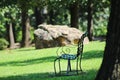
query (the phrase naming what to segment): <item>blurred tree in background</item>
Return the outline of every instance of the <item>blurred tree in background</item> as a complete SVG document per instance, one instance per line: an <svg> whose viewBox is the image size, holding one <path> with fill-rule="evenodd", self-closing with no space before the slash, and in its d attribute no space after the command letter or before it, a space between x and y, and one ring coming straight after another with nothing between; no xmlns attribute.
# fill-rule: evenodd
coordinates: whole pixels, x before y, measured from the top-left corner
<svg viewBox="0 0 120 80"><path fill-rule="evenodd" d="M94 38L92 37L97 36L105 36L107 31L106 28L108 20L109 12L109 8L110 2L105 0L99 0L95 1L91 0L68 0L70 1L64 0L23 0L1 0L0 3L0 38L4 38L5 39L10 43L9 47L12 45L14 49L14 44L17 43L21 43L21 47L25 47L29 46L33 41L34 43L33 37L33 33L34 29L37 29L39 24L43 24L43 23L55 25L66 25L80 29L82 31L88 31L89 33L89 40L93 40ZM10 34L11 31L11 36ZM14 42L11 42L12 41Z"/></svg>

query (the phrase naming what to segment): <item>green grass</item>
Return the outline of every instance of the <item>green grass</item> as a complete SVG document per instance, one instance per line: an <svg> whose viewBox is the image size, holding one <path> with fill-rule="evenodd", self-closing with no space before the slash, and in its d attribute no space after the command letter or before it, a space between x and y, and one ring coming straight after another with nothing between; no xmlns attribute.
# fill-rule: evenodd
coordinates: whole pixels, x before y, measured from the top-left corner
<svg viewBox="0 0 120 80"><path fill-rule="evenodd" d="M82 62L82 68L85 73L77 75L69 76L56 76L54 75L53 62L56 57L56 50L59 48L50 48L35 50L35 48L34 47L28 48L24 48L12 50L4 50L0 51L0 80L94 80L94 79L102 61L103 52L105 44L105 42L102 42L97 41L93 42L88 43L90 44L85 44L84 49L83 57ZM62 70L66 70L66 61L64 60L63 59L61 64L62 66ZM75 61L72 61L72 69L75 69Z"/></svg>

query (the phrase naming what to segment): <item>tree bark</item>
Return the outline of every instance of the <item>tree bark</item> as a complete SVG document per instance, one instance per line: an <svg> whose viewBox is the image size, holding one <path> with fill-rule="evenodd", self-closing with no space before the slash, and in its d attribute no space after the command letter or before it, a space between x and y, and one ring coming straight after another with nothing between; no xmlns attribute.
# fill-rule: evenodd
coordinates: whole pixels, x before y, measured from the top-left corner
<svg viewBox="0 0 120 80"><path fill-rule="evenodd" d="M79 2L78 1L80 0L77 1L70 5L70 9L71 21L71 27L75 27L75 28L79 29L79 24L78 26L79 20L78 22L79 16Z"/></svg>
<svg viewBox="0 0 120 80"><path fill-rule="evenodd" d="M88 0L88 5L87 3L88 7L88 12L87 10L88 14L87 18L88 22L87 25L88 37L89 41L92 41L93 39L93 17L92 19L93 11L93 7L92 0Z"/></svg>
<svg viewBox="0 0 120 80"><path fill-rule="evenodd" d="M55 24L53 18L54 20L54 13L53 9L50 9L49 14L50 19L49 17L49 23L53 25Z"/></svg>
<svg viewBox="0 0 120 80"><path fill-rule="evenodd" d="M22 14L22 22L21 20L22 24L22 38L21 47L28 47L29 46L31 42L30 35L30 21L28 17L28 13L27 15L28 11L27 9L23 9L21 10Z"/></svg>
<svg viewBox="0 0 120 80"><path fill-rule="evenodd" d="M108 26L108 27L107 31L108 29L106 41L106 45L103 58L102 64L98 73L95 80L120 80L120 35L119 37L120 33L120 7L119 3L120 5L120 0L111 0L111 10Z"/></svg>
<svg viewBox="0 0 120 80"><path fill-rule="evenodd" d="M12 21L12 27L14 39L15 44L16 42L17 38L16 40L17 37L16 32L16 27L15 29L16 23Z"/></svg>
<svg viewBox="0 0 120 80"><path fill-rule="evenodd" d="M10 42L10 49L14 49L15 47L15 43L13 31L13 27L11 21L9 24L9 36L10 40L9 38Z"/></svg>
<svg viewBox="0 0 120 80"><path fill-rule="evenodd" d="M5 26L6 24L6 38L9 43L9 46L7 46L11 48L11 49L15 48L15 27L13 23L11 22L6 21Z"/></svg>
<svg viewBox="0 0 120 80"><path fill-rule="evenodd" d="M34 12L36 20L36 24L35 29L39 28L38 27L38 25L42 24L44 21L42 16L43 16L39 7L35 7L35 14Z"/></svg>

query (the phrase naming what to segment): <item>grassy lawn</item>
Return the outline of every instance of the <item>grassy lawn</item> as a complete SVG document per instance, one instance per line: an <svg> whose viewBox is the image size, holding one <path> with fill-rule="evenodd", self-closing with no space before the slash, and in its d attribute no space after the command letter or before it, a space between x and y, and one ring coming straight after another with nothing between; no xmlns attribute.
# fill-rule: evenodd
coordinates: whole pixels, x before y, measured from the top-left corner
<svg viewBox="0 0 120 80"><path fill-rule="evenodd" d="M0 80L94 80L94 79L102 61L103 52L105 44L105 42L104 42L94 41L96 42L91 42L87 44L85 44L84 49L83 57L82 62L82 68L85 73L77 75L69 76L56 76L54 75L54 71L53 62L57 55L56 54L56 50L59 48L50 48L35 50L35 48L34 47L28 48L24 48L12 50L4 50L0 51ZM62 60L61 66L62 64L62 70L66 70L66 61ZM74 70L75 66L75 61L72 61L72 67Z"/></svg>

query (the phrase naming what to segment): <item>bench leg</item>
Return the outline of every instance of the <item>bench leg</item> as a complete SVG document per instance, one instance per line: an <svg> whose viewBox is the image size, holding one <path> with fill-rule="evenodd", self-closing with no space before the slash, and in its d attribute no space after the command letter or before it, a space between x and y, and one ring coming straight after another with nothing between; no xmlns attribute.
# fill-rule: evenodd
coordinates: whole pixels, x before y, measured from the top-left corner
<svg viewBox="0 0 120 80"><path fill-rule="evenodd" d="M54 70L56 76L56 60L58 59L57 57L54 61Z"/></svg>
<svg viewBox="0 0 120 80"><path fill-rule="evenodd" d="M59 72L61 75L61 68L60 63L60 59L58 60L59 66Z"/></svg>
<svg viewBox="0 0 120 80"><path fill-rule="evenodd" d="M56 69L56 62L58 59L59 68L59 72L61 75L61 71L60 60L61 59L57 58L54 60L54 68L55 76L57 74Z"/></svg>
<svg viewBox="0 0 120 80"><path fill-rule="evenodd" d="M68 60L67 71L67 75L69 72L70 70L71 72L71 63L69 58Z"/></svg>
<svg viewBox="0 0 120 80"><path fill-rule="evenodd" d="M82 58L82 54L81 53L79 65L80 69L80 71L82 71L81 62Z"/></svg>
<svg viewBox="0 0 120 80"><path fill-rule="evenodd" d="M76 72L78 75L78 59L80 58L77 58L76 65Z"/></svg>

